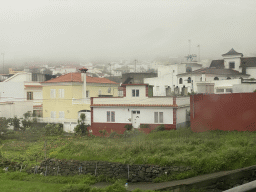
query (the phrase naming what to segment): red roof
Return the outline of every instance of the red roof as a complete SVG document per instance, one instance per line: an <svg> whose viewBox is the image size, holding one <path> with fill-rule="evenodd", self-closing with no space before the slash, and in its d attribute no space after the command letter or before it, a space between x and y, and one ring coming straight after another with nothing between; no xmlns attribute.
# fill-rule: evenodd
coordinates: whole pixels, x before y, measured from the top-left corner
<svg viewBox="0 0 256 192"><path fill-rule="evenodd" d="M51 83L68 82L82 82L81 77L81 73L77 73L79 72L75 73L70 73L63 75L60 76L56 78L43 82L44 83ZM86 82L89 83L98 83L113 84L117 84L117 83L105 78L101 78L95 77L86 76Z"/></svg>

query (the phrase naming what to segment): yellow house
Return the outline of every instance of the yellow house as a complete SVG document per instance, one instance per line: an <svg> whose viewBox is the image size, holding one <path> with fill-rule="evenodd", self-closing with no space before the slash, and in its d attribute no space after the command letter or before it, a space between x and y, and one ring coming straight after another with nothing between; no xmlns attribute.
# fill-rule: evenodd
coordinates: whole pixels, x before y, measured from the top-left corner
<svg viewBox="0 0 256 192"><path fill-rule="evenodd" d="M86 115L86 120L89 125L90 123L90 97L118 97L118 83L109 80L105 78L102 78L86 76L87 69L83 68L81 72L71 73L66 74L50 80L46 81L42 83L43 89L43 118L39 119L40 122L63 123L64 125L64 129L71 131L75 127L80 112L88 112Z"/></svg>

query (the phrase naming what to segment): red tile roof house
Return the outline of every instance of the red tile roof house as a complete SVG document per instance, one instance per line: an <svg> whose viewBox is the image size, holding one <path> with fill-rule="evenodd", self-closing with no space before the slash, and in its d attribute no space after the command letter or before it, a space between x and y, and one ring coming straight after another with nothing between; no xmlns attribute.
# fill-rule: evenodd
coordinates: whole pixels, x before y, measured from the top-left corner
<svg viewBox="0 0 256 192"><path fill-rule="evenodd" d="M105 130L109 133L114 131L119 134L123 134L126 129L123 127L128 124L133 125L133 128L140 128L143 124L148 126L148 128L141 128L144 132L148 133L155 129L158 125L164 124L166 130L176 129L180 127L184 126L188 123L189 119L188 112L189 114L190 101L189 97L148 97L148 84L123 84L123 97L111 98L91 98L91 127L89 128L89 132L94 135L99 136L101 130Z"/></svg>

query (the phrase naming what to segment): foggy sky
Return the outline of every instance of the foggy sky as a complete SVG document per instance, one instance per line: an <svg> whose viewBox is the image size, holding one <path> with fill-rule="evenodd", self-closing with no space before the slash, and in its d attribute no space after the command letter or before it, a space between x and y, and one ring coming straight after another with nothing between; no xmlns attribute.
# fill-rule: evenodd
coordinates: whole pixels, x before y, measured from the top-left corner
<svg viewBox="0 0 256 192"><path fill-rule="evenodd" d="M78 59L82 60L105 59L151 59L161 56L175 57L188 55L189 47L188 40L191 39L191 53L198 54L197 44L200 44L201 58L211 57L216 58L221 58L221 54L228 52L232 48L246 56L256 55L256 1L252 0L156 0L35 0L9 0L1 2L0 11L0 53L4 52L6 61L38 58L47 60L52 59Z"/></svg>

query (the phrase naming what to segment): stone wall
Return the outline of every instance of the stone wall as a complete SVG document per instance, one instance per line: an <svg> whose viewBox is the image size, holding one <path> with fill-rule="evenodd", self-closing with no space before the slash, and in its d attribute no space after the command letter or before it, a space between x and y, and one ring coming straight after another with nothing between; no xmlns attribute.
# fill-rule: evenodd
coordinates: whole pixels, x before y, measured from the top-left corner
<svg viewBox="0 0 256 192"><path fill-rule="evenodd" d="M43 161L40 166L36 166L31 169L30 172L33 173L48 175L56 175L69 176L81 174L91 174L96 176L103 175L112 178L122 178L126 179L131 182L140 182L144 181L147 182L151 181L156 178L161 176L167 174L167 175L187 171L193 169L190 167L175 166L171 167L162 167L155 165L130 165L118 163L113 163L98 161L87 161L65 160L48 159Z"/></svg>

